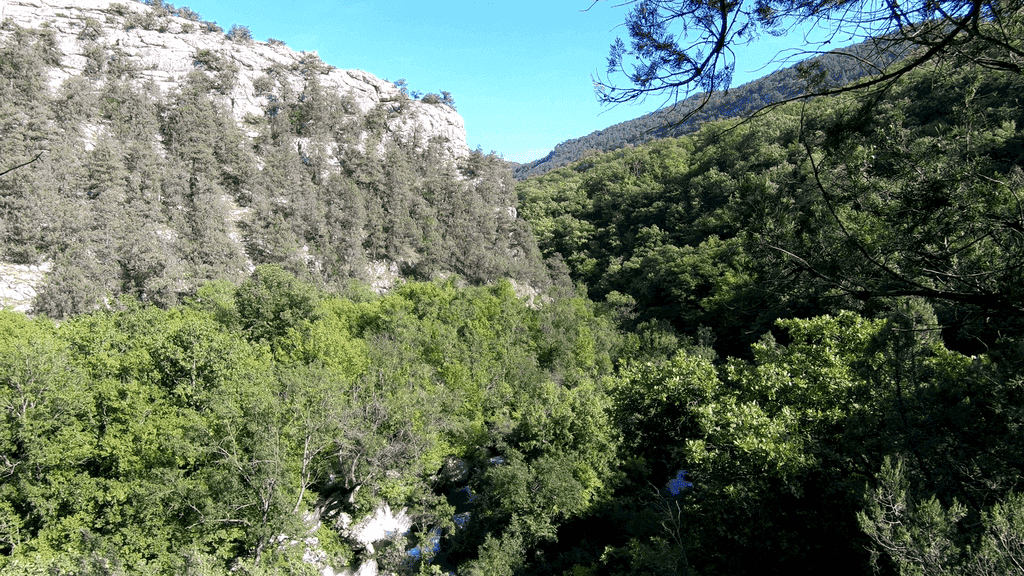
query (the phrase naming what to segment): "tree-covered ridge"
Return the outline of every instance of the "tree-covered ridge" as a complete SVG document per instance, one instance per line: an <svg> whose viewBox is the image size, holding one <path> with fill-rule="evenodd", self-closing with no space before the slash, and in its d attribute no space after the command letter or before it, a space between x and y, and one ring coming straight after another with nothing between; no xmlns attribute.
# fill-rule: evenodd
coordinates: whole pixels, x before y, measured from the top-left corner
<svg viewBox="0 0 1024 576"><path fill-rule="evenodd" d="M711 327L728 354L739 353L779 317L804 316L846 308L869 312L885 297L916 296L930 299L951 331L963 330L961 346L978 337L987 342L999 331L991 312L1017 319L1023 305L1019 292L1021 272L1020 215L1017 199L1022 157L1018 127L1023 119L1014 95L1021 87L1019 75L946 68L917 74L891 89L882 100L863 101L851 96L789 104L734 128L729 122L709 125L695 135L600 155L520 184L521 213L532 223L543 253L562 255L574 278L586 283L593 298L627 309L634 322L663 321L695 337L700 326Z"/></svg>
<svg viewBox="0 0 1024 576"><path fill-rule="evenodd" d="M138 64L117 50L86 35L78 39L91 59L83 74L70 77L55 90L48 89L48 71L59 59L50 29L23 29L8 20L3 45L0 157L7 168L42 154L38 160L4 176L0 184L2 260L26 265L50 260L55 266L36 303L37 310L57 318L88 310L123 293L148 301L169 306L210 279L241 280L252 266L271 262L325 285L393 278L455 273L474 283L506 277L541 288L548 277L524 221L516 218L513 180L499 159L477 154L456 160L448 156L444 142L425 142L419 134L394 132L391 127L410 113L410 101L401 96L364 113L344 95L320 85L319 74L325 65L311 54L294 68L272 67L253 86L265 109L239 128L223 99L237 80L238 67L213 50L196 51L193 69L166 93L137 80Z"/></svg>
<svg viewBox="0 0 1024 576"><path fill-rule="evenodd" d="M746 117L768 106L817 90L844 86L858 79L875 74L893 62L906 56L907 44L891 43L880 49L875 42L867 41L839 50L811 58L737 87L705 94L697 94L654 112L557 145L551 153L539 160L515 166L514 175L518 181L537 176L593 155L660 139L677 137L695 132L705 123L726 119Z"/></svg>

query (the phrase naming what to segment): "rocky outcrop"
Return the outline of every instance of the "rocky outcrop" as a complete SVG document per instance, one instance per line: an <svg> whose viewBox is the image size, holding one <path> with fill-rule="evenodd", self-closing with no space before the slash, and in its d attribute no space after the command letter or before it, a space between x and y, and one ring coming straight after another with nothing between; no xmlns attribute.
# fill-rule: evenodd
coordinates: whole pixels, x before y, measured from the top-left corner
<svg viewBox="0 0 1024 576"><path fill-rule="evenodd" d="M351 539L370 554L374 553L374 544L405 534L411 529L412 521L404 508L396 514L392 513L390 506L386 503L382 503L375 510L373 515L366 518L350 529Z"/></svg>
<svg viewBox="0 0 1024 576"><path fill-rule="evenodd" d="M44 263L40 265L24 265L0 263L0 309L12 309L19 312L27 312L31 310L33 301L37 294L36 288L41 285L45 275L51 268L51 263Z"/></svg>
<svg viewBox="0 0 1024 576"><path fill-rule="evenodd" d="M180 79L196 68L196 55L205 50L238 70L236 82L221 96L239 123L249 114L262 115L266 97L256 95L252 84L275 65L294 70L311 59L319 60L315 52L296 52L279 42L268 43L247 39L231 39L214 24L171 15L167 11L129 0L119 3L102 0L0 0L0 21L10 19L19 26L34 28L44 26L54 30L58 49L62 55L60 65L50 71L51 85L55 87L68 78L83 73L89 63L87 48L96 44L118 50L141 67L139 81L151 80L165 92L173 88ZM463 118L449 106L409 100L402 105L411 107L410 113L395 121L392 129L406 135L415 134L425 141L438 137L447 143L452 156L468 155ZM363 114L384 102L403 99L401 89L362 70L343 70L322 64L319 68L321 85L349 95ZM296 71L290 81L298 88L303 80Z"/></svg>

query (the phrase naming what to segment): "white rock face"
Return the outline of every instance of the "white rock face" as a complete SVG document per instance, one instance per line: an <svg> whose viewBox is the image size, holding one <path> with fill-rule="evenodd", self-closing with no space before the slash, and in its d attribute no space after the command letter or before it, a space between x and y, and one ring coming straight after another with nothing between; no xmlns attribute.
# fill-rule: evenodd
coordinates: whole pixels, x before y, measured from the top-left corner
<svg viewBox="0 0 1024 576"><path fill-rule="evenodd" d="M174 89L185 76L196 69L195 55L202 50L211 51L238 69L236 82L229 93L217 96L241 126L247 115L263 115L266 97L256 95L253 86L273 65L290 69L315 56L316 52L297 52L283 45L254 41L238 42L230 40L223 32L208 31L204 23L173 16L133 0L0 0L0 23L8 19L22 28L48 28L54 31L56 46L61 55L60 64L49 71L51 88L56 88L69 78L82 74L89 62L86 53L90 41L80 38L90 22L98 22L101 33L93 41L110 51L117 50L139 65L138 83L153 82L164 93ZM406 140L413 134L420 145L439 137L452 159L469 155L463 118L452 108L442 104L432 104L401 98L400 88L363 70L343 70L324 65L319 80L321 85L349 97L362 114L381 106L401 105L406 112L389 121L391 132ZM16 266L0 263L0 306L28 312L46 270L22 270ZM373 262L368 271L378 292L386 292L401 278L396 262ZM128 17L143 17L156 14L158 26L124 28ZM90 150L102 126L84 126L86 150ZM303 80L298 71L291 71L287 78L294 91L302 90ZM236 207L232 212L232 229L248 215ZM240 242L240 235L233 229L232 238ZM0 40L11 34L0 29Z"/></svg>
<svg viewBox="0 0 1024 576"><path fill-rule="evenodd" d="M367 271L370 278L371 289L379 294L383 294L389 291L400 281L401 277L398 263L391 261L371 261L368 266Z"/></svg>
<svg viewBox="0 0 1024 576"><path fill-rule="evenodd" d="M223 97L239 123L248 114L262 115L265 98L254 95L253 82L275 63L286 66L297 64L304 58L315 56L315 52L296 52L285 46L256 41L236 42L230 40L222 33L210 32L200 23L177 17L163 16L160 21L164 30L124 29L125 17L117 14L108 0L0 0L0 22L10 17L18 26L36 28L46 25L55 31L58 47L63 55L60 67L51 70L51 86L55 87L68 78L82 73L88 61L84 52L84 44L79 38L88 18L100 22L103 34L95 41L109 48L116 47L141 65L140 81L153 80L165 93L194 68L194 56L200 50L209 50L235 64L239 68L238 80L231 92ZM464 122L455 110L445 105L410 101L411 113L396 122L391 128L407 135L417 130L424 141L437 136L449 143L449 151L454 157L468 154ZM374 108L378 103L399 98L400 91L395 85L363 71L328 68L319 80L322 85L350 95L363 113ZM135 14L144 15L156 10L133 0L124 0L119 3ZM302 85L297 72L292 80L296 88Z"/></svg>
<svg viewBox="0 0 1024 576"><path fill-rule="evenodd" d="M374 515L365 519L356 525L351 531L351 538L361 544L372 554L373 548L373 543L389 539L407 532L411 529L412 521L404 508L394 515L388 504L384 503L374 511Z"/></svg>
<svg viewBox="0 0 1024 576"><path fill-rule="evenodd" d="M12 309L19 312L28 312L32 307L33 300L37 294L36 289L42 282L46 273L50 271L52 264L46 263L36 266L0 263L0 309Z"/></svg>

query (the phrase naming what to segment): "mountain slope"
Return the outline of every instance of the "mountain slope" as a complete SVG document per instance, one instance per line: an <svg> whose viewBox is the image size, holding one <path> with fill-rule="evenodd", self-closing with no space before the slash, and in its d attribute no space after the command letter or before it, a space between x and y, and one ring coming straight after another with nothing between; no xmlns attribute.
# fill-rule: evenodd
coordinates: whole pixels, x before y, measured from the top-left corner
<svg viewBox="0 0 1024 576"><path fill-rule="evenodd" d="M543 158L514 167L514 174L517 181L539 175L599 152L606 152L663 138L670 138L694 132L704 123L724 119L747 116L768 105L798 96L807 90L808 78L820 74L814 81L817 88L824 87L832 88L846 85L859 78L879 72L883 67L905 56L906 46L887 44L883 51L870 40L840 50L814 57L727 91L713 93L704 104L705 95L698 94L652 113L558 144L553 151ZM683 122L684 117L696 108L701 109Z"/></svg>
<svg viewBox="0 0 1024 576"><path fill-rule="evenodd" d="M52 266L43 283L35 285L35 309L58 318L94 308L124 293L148 302L169 305L211 279L238 280L259 263L274 263L316 283L342 285L356 279L383 291L405 276L425 278L454 273L475 284L507 277L539 287L548 277L525 222L517 218L511 175L499 159L468 152L462 118L442 101L410 99L404 90L364 72L335 70L312 53L293 52L279 43L254 42L243 27L225 32L187 9L91 0L72 4L63 0L5 2L0 37L0 160L4 170L40 156L36 161L0 178L0 262Z"/></svg>
<svg viewBox="0 0 1024 576"><path fill-rule="evenodd" d="M644 322L665 323L694 338L713 333L719 349L739 356L779 318L833 312L839 307L860 310L898 296L928 297L941 315L963 323L964 341L948 343L971 350L1003 328L987 315L1014 316L1024 309L1018 286L1024 259L1020 241L1021 134L1024 114L1016 96L1022 85L1020 75L951 67L915 71L874 101L849 94L780 106L745 123L725 120L708 124L694 134L600 154L517 184L521 213L532 224L544 254L563 257L574 281L587 285L591 297L627 311L631 328Z"/></svg>
<svg viewBox="0 0 1024 576"><path fill-rule="evenodd" d="M262 115L266 99L253 85L269 68L282 66L295 72L306 62L319 62L316 52L296 52L278 41L263 43L246 37L245 33L227 34L214 23L203 21L199 15L186 8L176 9L163 4L159 8L131 1L119 3L102 0L5 0L0 7L0 21L8 19L22 27L33 28L43 26L54 32L53 41L60 60L46 72L50 87L56 89L61 83L98 65L103 56L101 49L133 62L139 67L137 81L152 80L164 94L175 86L176 81L195 69L224 67L217 72L232 71L234 82L218 86L218 98L240 122L248 115ZM363 115L381 103L398 99L403 91L397 86L360 70L341 70L320 62L316 72L323 87L349 96ZM452 108L415 101L408 104L415 110L415 122L401 127L408 131L417 126L425 139L436 136L448 139L452 154L463 156L468 153L463 119ZM301 77L292 77L293 88L301 87Z"/></svg>

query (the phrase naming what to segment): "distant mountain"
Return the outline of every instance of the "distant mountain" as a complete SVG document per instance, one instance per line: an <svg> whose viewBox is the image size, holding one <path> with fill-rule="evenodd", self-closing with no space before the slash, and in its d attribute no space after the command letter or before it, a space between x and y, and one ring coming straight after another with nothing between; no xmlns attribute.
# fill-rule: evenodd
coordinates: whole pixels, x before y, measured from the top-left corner
<svg viewBox="0 0 1024 576"><path fill-rule="evenodd" d="M649 114L559 144L547 156L529 163L512 165L514 177L519 180L542 174L596 153L605 152L658 139L675 137L694 132L705 122L748 115L765 106L798 96L806 91L809 76L817 87L837 87L845 85L859 78L872 75L906 55L906 45L887 44L883 50L876 41L870 40L808 59L759 79L729 90L713 93L704 106L684 122L683 118L701 104L706 95L698 94Z"/></svg>

